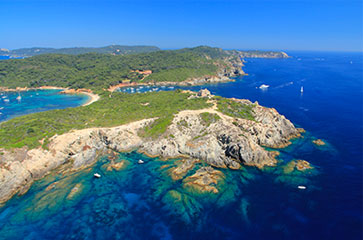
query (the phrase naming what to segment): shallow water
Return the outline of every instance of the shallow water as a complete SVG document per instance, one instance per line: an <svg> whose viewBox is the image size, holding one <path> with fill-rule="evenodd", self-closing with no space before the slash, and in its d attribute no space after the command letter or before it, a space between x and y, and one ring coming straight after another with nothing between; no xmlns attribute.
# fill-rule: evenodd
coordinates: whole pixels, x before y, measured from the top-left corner
<svg viewBox="0 0 363 240"><path fill-rule="evenodd" d="M362 231L362 56L357 54L309 53L292 53L293 59L248 59L244 70L250 75L236 80L236 82L190 88L194 90L207 87L213 94L229 97L247 98L269 107L274 107L297 125L305 128L307 132L303 138L295 140L292 145L280 151L278 167L260 171L253 168L246 168L236 171L221 169L225 177L214 186L219 190L219 194L195 192L185 187L182 180L173 181L168 173L179 162L178 158L165 161L149 158L136 152L119 154L117 161L125 161L126 168L116 171L107 171L108 158L104 157L93 166L77 173L63 175L55 172L45 179L38 181L25 196L12 198L0 211L0 237L14 239L290 239L361 239ZM312 163L315 169L304 173L286 171L286 163L293 159L304 159ZM320 137L327 142L327 146L317 147L310 141ZM71 198L66 198L76 184L80 190ZM191 175L205 163L200 162L186 176ZM265 91L258 88L262 83L271 86ZM99 180L92 177L95 171L103 175ZM56 181L55 188L45 191L46 187ZM299 185L307 185L307 190L298 190ZM146 164L137 164L138 159L143 159ZM305 93L299 93L302 85Z"/></svg>
<svg viewBox="0 0 363 240"><path fill-rule="evenodd" d="M3 121L8 120L15 117L32 113L56 109L62 109L70 107L76 107L81 105L85 103L89 100L89 96L85 95L77 94L72 95L68 94L59 94L60 90L28 90L30 91L12 92L0 92L0 122ZM20 95L21 99L17 99Z"/></svg>

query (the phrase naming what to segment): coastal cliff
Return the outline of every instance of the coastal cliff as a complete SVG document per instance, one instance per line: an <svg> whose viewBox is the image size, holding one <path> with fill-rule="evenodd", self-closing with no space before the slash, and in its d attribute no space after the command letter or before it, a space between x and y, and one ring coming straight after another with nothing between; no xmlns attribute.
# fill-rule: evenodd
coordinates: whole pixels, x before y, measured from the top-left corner
<svg viewBox="0 0 363 240"><path fill-rule="evenodd" d="M232 78L234 77L248 75L241 69L244 65L242 60L238 57L233 56L224 57L220 62L216 62L215 65L218 69L215 74L211 75L205 75L201 77L192 77L180 82L162 81L164 82L155 82L151 81L150 83L151 85L166 86L170 85L173 86L192 86L210 84L217 83L234 81Z"/></svg>
<svg viewBox="0 0 363 240"><path fill-rule="evenodd" d="M46 149L40 147L32 149L26 147L9 150L0 148L0 202L5 202L17 193L21 194L26 192L34 181L43 177L53 170L65 165L69 171L75 171L95 162L99 156L110 151L122 152L136 149L150 156L158 156L162 158L175 158L181 156L188 158L199 159L212 166L222 168L239 169L242 164L262 168L266 166L274 166L276 162L276 152L267 151L264 146L274 148L287 146L291 138L300 136L299 132L292 123L274 109L266 108L247 100L227 99L229 105L228 111L221 108L222 103L208 92L204 91L197 94L191 94L189 98L206 98L212 107L195 110L183 110L173 115L172 122L162 134L146 137L143 133L150 125L154 124L157 118L151 118L133 122L116 127L91 128L79 130L75 130L50 138ZM242 118L232 114L236 106L251 110L248 117Z"/></svg>

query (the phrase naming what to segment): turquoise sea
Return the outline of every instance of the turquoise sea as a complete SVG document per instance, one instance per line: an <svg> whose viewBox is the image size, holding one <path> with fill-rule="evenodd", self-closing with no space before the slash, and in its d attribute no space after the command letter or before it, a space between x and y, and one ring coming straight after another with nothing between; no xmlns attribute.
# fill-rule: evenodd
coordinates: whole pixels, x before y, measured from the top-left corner
<svg viewBox="0 0 363 240"><path fill-rule="evenodd" d="M121 169L110 169L108 156L102 157L95 165L76 173L65 174L60 170L35 183L25 195L15 197L0 209L0 238L5 239L361 239L363 219L362 199L363 113L363 68L362 53L291 52L292 59L246 59L244 70L250 75L242 78L237 78L235 82L188 88L194 90L206 87L214 94L226 97L246 98L266 106L275 108L298 126L307 129L304 138L298 139L290 146L280 150L280 164L274 168L269 168L262 171L248 167L238 170L219 169L224 177L214 186L219 190L218 194L202 193L186 187L184 180L172 180L170 173L176 165L180 164L180 159L165 160L147 157L136 152L118 154L115 161L124 163ZM286 164L293 159L306 159L316 168L303 173L287 169ZM327 142L326 146L318 147L310 142L318 137ZM191 175L206 163L198 162L186 177ZM99 180L92 176L97 172L103 176ZM270 86L264 90L259 88L263 83ZM305 190L297 189L298 184L306 186ZM136 163L141 158L145 164Z"/></svg>
<svg viewBox="0 0 363 240"><path fill-rule="evenodd" d="M28 90L30 91L10 92L0 92L0 122L19 116L32 113L56 109L62 109L70 107L76 107L81 105L89 101L89 96L80 94L62 94L58 93L62 90Z"/></svg>

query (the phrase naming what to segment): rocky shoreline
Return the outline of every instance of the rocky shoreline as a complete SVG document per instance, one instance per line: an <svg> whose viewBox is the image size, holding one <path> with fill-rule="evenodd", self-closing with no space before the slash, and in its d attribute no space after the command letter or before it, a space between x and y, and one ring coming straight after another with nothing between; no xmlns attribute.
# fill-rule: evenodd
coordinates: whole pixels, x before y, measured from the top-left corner
<svg viewBox="0 0 363 240"><path fill-rule="evenodd" d="M209 84L221 83L226 82L230 82L234 81L233 77L248 75L241 69L244 65L242 60L240 58L229 57L223 60L224 65L222 64L218 66L218 72L214 75L207 75L202 77L190 78L184 81L180 82L158 82L138 83L134 82L130 83L122 83L108 87L108 91L112 92L120 88L125 87L151 86L193 86Z"/></svg>
<svg viewBox="0 0 363 240"><path fill-rule="evenodd" d="M255 121L227 116L218 111L214 100L210 99L214 106L207 109L181 111L175 115L171 124L163 134L155 139L141 137L139 133L156 119L147 119L111 128L93 128L73 131L51 138L47 149L39 148L29 150L25 148L8 150L0 148L0 203L4 203L17 193L22 194L26 192L34 181L43 177L58 167L66 165L69 170L73 171L81 169L97 161L98 156L108 153L109 151L122 152L136 150L143 152L150 156L158 156L162 158L175 158L181 156L202 161L211 166L221 168L239 169L243 165L253 166L259 168L276 165L276 152L268 151L263 147L278 148L290 145L290 139L301 136L299 130L288 120L274 109L262 107L257 103L252 103L247 100L237 100L252 106ZM203 120L202 114L209 114L217 116L214 121L207 123ZM179 176L183 172L175 172L175 178ZM193 97L211 97L197 95ZM195 181L191 177L190 184Z"/></svg>

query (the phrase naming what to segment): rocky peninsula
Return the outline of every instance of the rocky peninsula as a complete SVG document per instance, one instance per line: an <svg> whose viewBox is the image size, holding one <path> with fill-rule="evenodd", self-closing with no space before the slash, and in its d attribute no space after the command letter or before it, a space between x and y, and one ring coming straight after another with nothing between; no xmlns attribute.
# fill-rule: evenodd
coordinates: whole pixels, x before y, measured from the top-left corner
<svg viewBox="0 0 363 240"><path fill-rule="evenodd" d="M299 137L300 133L288 119L278 113L275 109L262 107L257 102L253 103L247 100L229 99L219 99L205 91L201 93L189 93L187 102L198 101L206 101L210 107L193 110L182 110L173 115L170 123L161 134L150 136L143 134L147 129L161 119L157 118L148 118L114 127L93 127L79 130L75 129L59 135L55 135L50 138L46 148L39 147L31 149L27 147L12 149L0 148L0 202L5 202L17 193L22 194L26 192L34 181L43 177L61 166L66 166L69 171L79 170L97 161L98 157L110 151L120 152L129 151L136 149L150 156L158 156L162 158L175 158L180 157L200 160L213 167L222 168L238 169L243 165L253 166L259 168L276 165L275 152L268 151L263 147L280 148L289 145L292 138ZM188 178L184 183L188 186L196 186L203 189L203 184L198 180L198 176L205 172L212 177L206 182L208 186L219 179L217 170L207 168ZM232 112L237 107L250 110L251 116L242 118ZM183 171L176 170L175 177L183 176ZM230 107L226 109L221 108L226 101ZM150 107L143 103L142 107ZM206 189L215 192L213 188Z"/></svg>

